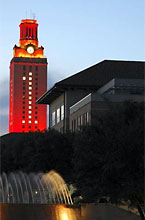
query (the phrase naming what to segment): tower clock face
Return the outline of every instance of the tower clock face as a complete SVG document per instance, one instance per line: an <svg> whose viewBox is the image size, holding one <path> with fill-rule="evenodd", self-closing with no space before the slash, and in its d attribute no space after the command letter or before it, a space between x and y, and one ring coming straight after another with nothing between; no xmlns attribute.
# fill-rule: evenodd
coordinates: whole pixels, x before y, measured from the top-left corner
<svg viewBox="0 0 145 220"><path fill-rule="evenodd" d="M34 47L32 46L28 46L27 48L27 52L30 54L32 54L34 51Z"/></svg>

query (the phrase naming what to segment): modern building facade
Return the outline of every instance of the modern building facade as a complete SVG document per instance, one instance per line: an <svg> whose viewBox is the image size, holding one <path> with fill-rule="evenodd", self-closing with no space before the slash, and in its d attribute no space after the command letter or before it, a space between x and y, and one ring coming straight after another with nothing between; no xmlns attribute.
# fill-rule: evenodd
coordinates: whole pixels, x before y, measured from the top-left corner
<svg viewBox="0 0 145 220"><path fill-rule="evenodd" d="M105 60L97 64L61 81L57 83L49 90L38 99L37 103L42 104L48 104L50 109L49 118L49 125L50 127L62 132L68 130L74 131L82 125L84 125L88 123L92 123L92 115L99 112L99 114L107 110L108 101L115 104L123 101L136 99L137 100L143 100L143 96L144 70L144 66L145 62L133 61L123 61L109 60ZM135 93L131 96L130 92ZM140 92L142 94L134 94Z"/></svg>
<svg viewBox="0 0 145 220"><path fill-rule="evenodd" d="M20 28L20 35L19 46L15 45L13 49L14 53L13 57L10 63L10 87L9 110L9 133L14 132L26 132L33 131L42 130L46 129L47 125L47 105L37 105L36 101L47 89L47 60L44 56L43 47L39 47L38 40L38 25L36 20L30 19L26 19L21 21Z"/></svg>

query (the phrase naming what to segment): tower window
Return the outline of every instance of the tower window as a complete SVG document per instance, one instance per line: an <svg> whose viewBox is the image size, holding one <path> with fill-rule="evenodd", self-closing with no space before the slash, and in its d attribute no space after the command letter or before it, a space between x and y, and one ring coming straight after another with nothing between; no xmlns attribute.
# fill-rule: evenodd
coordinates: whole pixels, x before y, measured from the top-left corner
<svg viewBox="0 0 145 220"><path fill-rule="evenodd" d="M32 98L30 95L29 97L30 101Z"/></svg>
<svg viewBox="0 0 145 220"><path fill-rule="evenodd" d="M32 85L32 82L29 82L29 85Z"/></svg>
<svg viewBox="0 0 145 220"><path fill-rule="evenodd" d="M38 83L35 83L35 85L38 85Z"/></svg>
<svg viewBox="0 0 145 220"><path fill-rule="evenodd" d="M33 111L28 111L29 114L33 113L31 112Z"/></svg>
<svg viewBox="0 0 145 220"><path fill-rule="evenodd" d="M35 107L35 109L38 109L38 107Z"/></svg>
<svg viewBox="0 0 145 220"><path fill-rule="evenodd" d="M35 90L38 90L38 87L36 87Z"/></svg>
<svg viewBox="0 0 145 220"><path fill-rule="evenodd" d="M29 66L29 70L32 71L32 66Z"/></svg>
<svg viewBox="0 0 145 220"><path fill-rule="evenodd" d="M29 106L29 109L32 109L32 106Z"/></svg>
<svg viewBox="0 0 145 220"><path fill-rule="evenodd" d="M35 95L38 95L38 92L35 92Z"/></svg>
<svg viewBox="0 0 145 220"><path fill-rule="evenodd" d="M38 78L35 78L35 80L38 80Z"/></svg>
<svg viewBox="0 0 145 220"><path fill-rule="evenodd" d="M39 121L35 120L35 124L38 124L38 122Z"/></svg>
<svg viewBox="0 0 145 220"><path fill-rule="evenodd" d="M35 120L36 119L39 117L35 116Z"/></svg>
<svg viewBox="0 0 145 220"><path fill-rule="evenodd" d="M23 90L25 90L25 87L23 87Z"/></svg>
<svg viewBox="0 0 145 220"><path fill-rule="evenodd" d="M25 86L25 82L23 82L24 87Z"/></svg>
<svg viewBox="0 0 145 220"><path fill-rule="evenodd" d="M23 80L26 80L26 78L27 77L23 76Z"/></svg>
<svg viewBox="0 0 145 220"><path fill-rule="evenodd" d="M22 120L22 123L25 123L25 120Z"/></svg>
<svg viewBox="0 0 145 220"><path fill-rule="evenodd" d="M29 124L31 124L31 121L28 121Z"/></svg>
<svg viewBox="0 0 145 220"><path fill-rule="evenodd" d="M35 69L36 69L37 72L38 70L38 66L37 65Z"/></svg>
<svg viewBox="0 0 145 220"><path fill-rule="evenodd" d="M21 97L24 99L25 99L25 96Z"/></svg>
<svg viewBox="0 0 145 220"><path fill-rule="evenodd" d="M23 69L24 71L26 69L24 64Z"/></svg>
<svg viewBox="0 0 145 220"><path fill-rule="evenodd" d="M28 127L31 128L31 126Z"/></svg>
<svg viewBox="0 0 145 220"><path fill-rule="evenodd" d="M26 73L24 71L23 76L26 76Z"/></svg>
<svg viewBox="0 0 145 220"><path fill-rule="evenodd" d="M24 119L25 117L26 116L21 117Z"/></svg>
<svg viewBox="0 0 145 220"><path fill-rule="evenodd" d="M32 95L32 91L29 91L29 95Z"/></svg>
<svg viewBox="0 0 145 220"><path fill-rule="evenodd" d="M23 101L23 104L25 104L25 101Z"/></svg>
<svg viewBox="0 0 145 220"><path fill-rule="evenodd" d="M32 72L29 72L29 76L32 76Z"/></svg>
<svg viewBox="0 0 145 220"><path fill-rule="evenodd" d="M23 92L23 95L25 95L25 92Z"/></svg>
<svg viewBox="0 0 145 220"><path fill-rule="evenodd" d="M34 113L37 114L37 112Z"/></svg>
<svg viewBox="0 0 145 220"><path fill-rule="evenodd" d="M29 104L32 104L32 101L29 101Z"/></svg>
<svg viewBox="0 0 145 220"><path fill-rule="evenodd" d="M25 111L21 112L24 114L25 114Z"/></svg>
<svg viewBox="0 0 145 220"><path fill-rule="evenodd" d="M39 97L35 97L36 101L38 98Z"/></svg>
<svg viewBox="0 0 145 220"><path fill-rule="evenodd" d="M36 76L38 76L38 73L35 73Z"/></svg>
<svg viewBox="0 0 145 220"><path fill-rule="evenodd" d="M29 80L32 80L32 77L29 77Z"/></svg>
<svg viewBox="0 0 145 220"><path fill-rule="evenodd" d="M27 117L30 119L33 117L30 115Z"/></svg>
<svg viewBox="0 0 145 220"><path fill-rule="evenodd" d="M32 88L33 87L29 86L29 90L32 90Z"/></svg>
<svg viewBox="0 0 145 220"><path fill-rule="evenodd" d="M25 106L23 106L23 109L25 109Z"/></svg>

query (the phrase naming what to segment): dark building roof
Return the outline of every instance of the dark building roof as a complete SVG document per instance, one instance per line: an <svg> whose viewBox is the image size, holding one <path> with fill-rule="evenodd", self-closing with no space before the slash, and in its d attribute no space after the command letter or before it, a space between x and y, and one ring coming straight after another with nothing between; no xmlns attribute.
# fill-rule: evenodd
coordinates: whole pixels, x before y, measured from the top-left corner
<svg viewBox="0 0 145 220"><path fill-rule="evenodd" d="M28 63L38 63L47 64L47 59L45 58L34 58L20 57L16 57L12 58L12 59L10 63L11 65L14 61L14 63L21 63L19 62Z"/></svg>
<svg viewBox="0 0 145 220"><path fill-rule="evenodd" d="M109 60L105 60L101 62L84 70L69 77L57 83L49 90L42 96L38 99L37 103L44 104L49 104L56 98L66 89L71 88L75 88L80 89L82 88L96 90L112 79L115 78L131 79L129 78L138 79L143 79L144 77L144 68L145 62L139 61L123 61Z"/></svg>

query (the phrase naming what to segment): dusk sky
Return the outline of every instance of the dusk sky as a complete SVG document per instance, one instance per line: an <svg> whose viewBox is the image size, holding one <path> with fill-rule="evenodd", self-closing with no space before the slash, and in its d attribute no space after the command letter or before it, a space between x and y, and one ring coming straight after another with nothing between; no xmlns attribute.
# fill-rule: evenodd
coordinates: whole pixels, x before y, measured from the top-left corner
<svg viewBox="0 0 145 220"><path fill-rule="evenodd" d="M145 60L145 51L144 47L145 39L144 29L145 11L145 0L58 0L45 0L39 1L33 0L29 1L5 0L1 1L0 12L0 46L1 50L0 57L1 64L0 71L0 135L8 133L9 96L9 65L13 55L13 46L19 43L19 25L22 19L31 18L35 18L39 25L39 45L44 47L44 53L48 60L48 89L56 82L97 63L105 59L124 60Z"/></svg>

